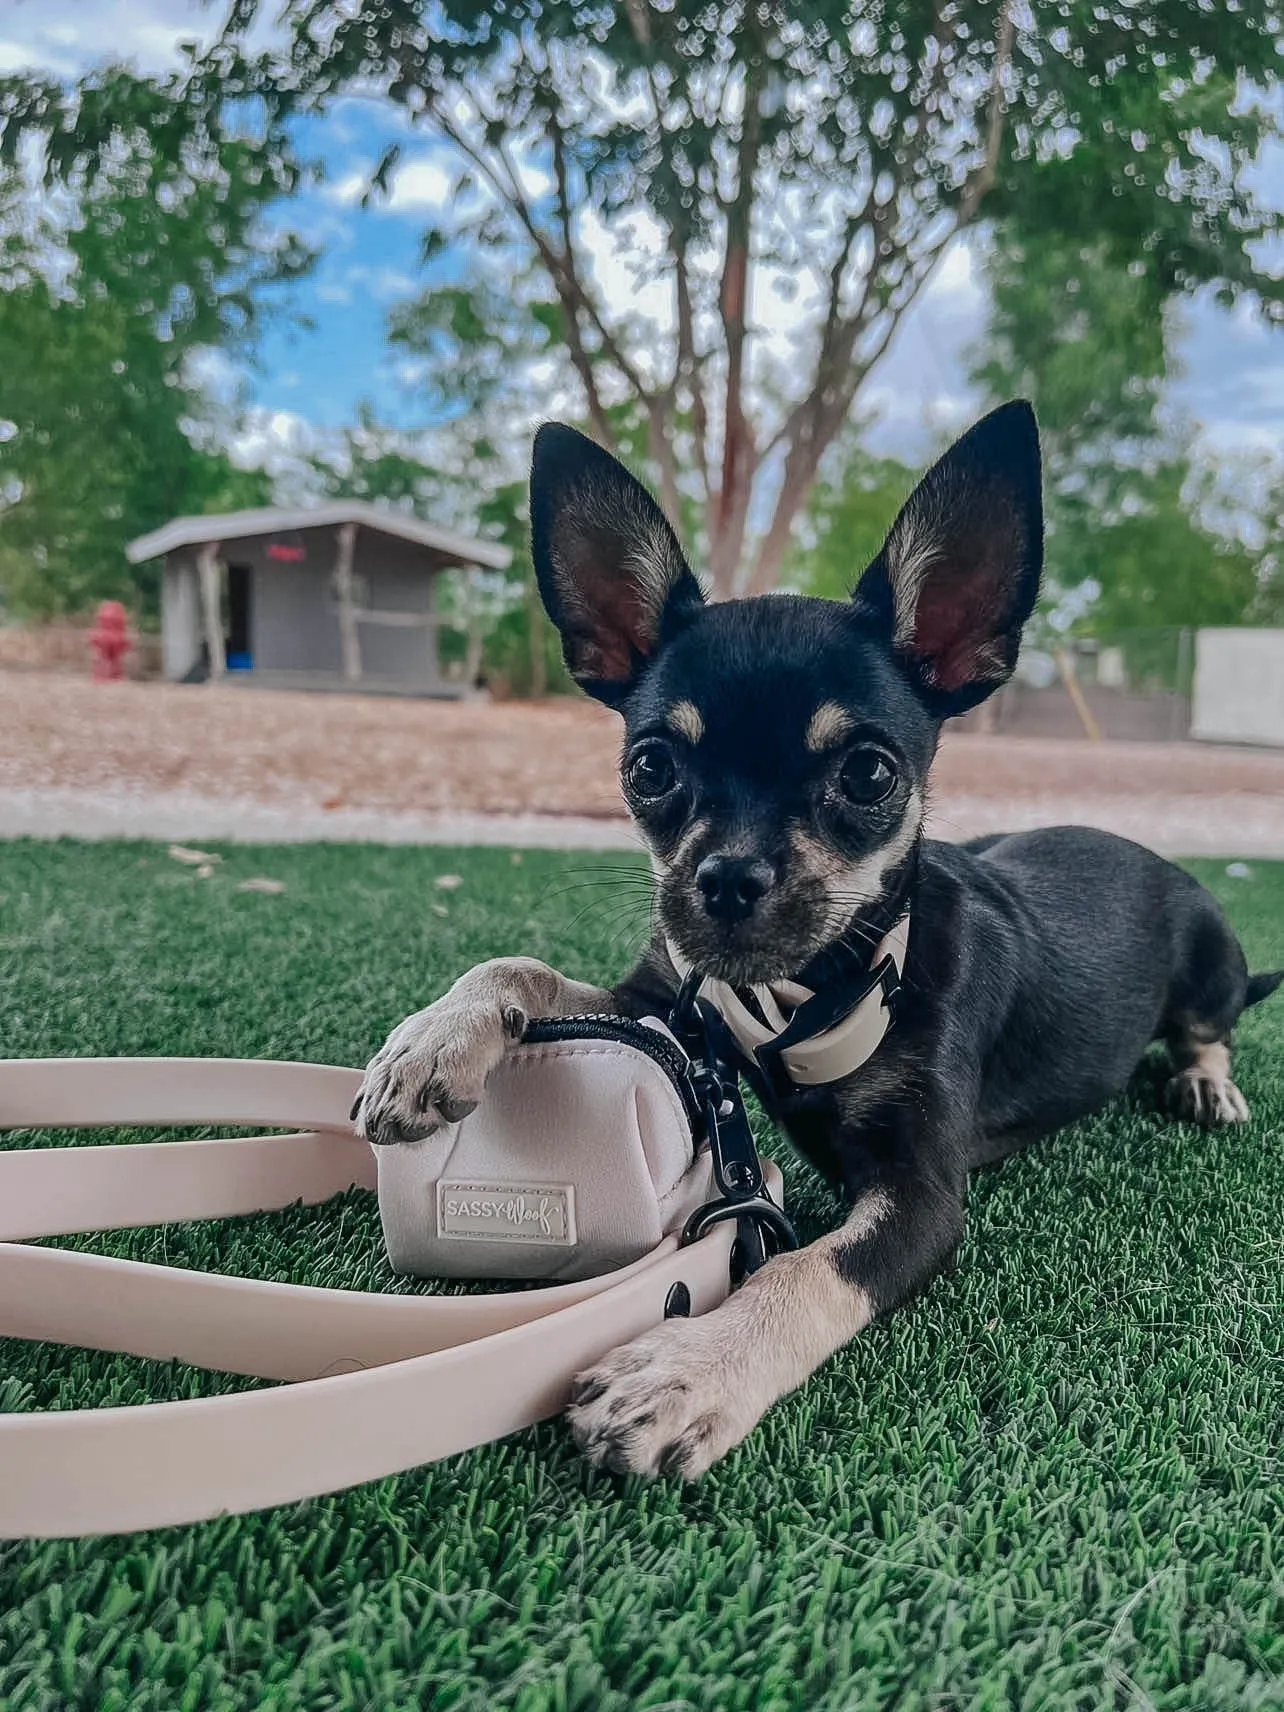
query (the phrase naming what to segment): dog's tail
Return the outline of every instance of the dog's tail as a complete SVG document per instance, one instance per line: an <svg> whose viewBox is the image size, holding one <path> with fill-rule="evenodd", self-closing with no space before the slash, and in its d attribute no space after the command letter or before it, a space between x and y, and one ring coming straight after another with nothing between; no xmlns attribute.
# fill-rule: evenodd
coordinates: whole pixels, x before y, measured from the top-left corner
<svg viewBox="0 0 1284 1712"><path fill-rule="evenodd" d="M1250 975L1247 982L1244 1004L1245 1009L1256 1005L1274 993L1284 981L1284 969L1259 973Z"/></svg>

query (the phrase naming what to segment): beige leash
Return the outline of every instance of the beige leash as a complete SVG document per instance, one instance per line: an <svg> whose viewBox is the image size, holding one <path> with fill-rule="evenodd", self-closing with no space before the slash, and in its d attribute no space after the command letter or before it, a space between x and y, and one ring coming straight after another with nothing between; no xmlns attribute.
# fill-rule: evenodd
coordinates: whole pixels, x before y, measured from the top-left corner
<svg viewBox="0 0 1284 1712"><path fill-rule="evenodd" d="M572 1375L664 1319L674 1286L685 1286L693 1316L713 1309L728 1295L734 1222L721 1223L685 1249L671 1236L630 1267L579 1283L510 1293L456 1297L395 1296L254 1281L23 1244L34 1238L242 1214L322 1201L349 1187L375 1188L374 1160L347 1120L362 1072L318 1065L210 1059L0 1060L0 1129L180 1125L288 1127L290 1134L99 1147L0 1151L0 1335L145 1356L293 1384L170 1404L0 1415L0 1538L73 1537L188 1523L303 1499L407 1470L497 1439L565 1408ZM771 1192L780 1198L780 1172L766 1163Z"/></svg>

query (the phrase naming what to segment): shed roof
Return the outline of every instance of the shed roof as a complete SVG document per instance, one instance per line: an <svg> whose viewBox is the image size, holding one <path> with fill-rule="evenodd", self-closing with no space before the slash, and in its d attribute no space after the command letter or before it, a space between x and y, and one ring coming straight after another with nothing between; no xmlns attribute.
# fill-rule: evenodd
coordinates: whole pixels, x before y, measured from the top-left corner
<svg viewBox="0 0 1284 1712"><path fill-rule="evenodd" d="M454 563L471 564L505 570L511 562L511 552L497 543L475 539L422 522L414 516L364 502L343 500L310 507L268 507L223 514L180 517L126 545L126 555L131 563L139 563L182 547L350 523L432 549Z"/></svg>

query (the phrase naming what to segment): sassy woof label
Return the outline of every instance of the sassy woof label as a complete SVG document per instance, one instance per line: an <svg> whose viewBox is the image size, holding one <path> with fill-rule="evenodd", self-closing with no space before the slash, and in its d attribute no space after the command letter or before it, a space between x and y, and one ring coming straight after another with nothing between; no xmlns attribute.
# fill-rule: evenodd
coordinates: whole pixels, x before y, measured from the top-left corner
<svg viewBox="0 0 1284 1712"><path fill-rule="evenodd" d="M445 1181L437 1181L437 1224L439 1237L568 1246L575 1244L574 1189L572 1185Z"/></svg>

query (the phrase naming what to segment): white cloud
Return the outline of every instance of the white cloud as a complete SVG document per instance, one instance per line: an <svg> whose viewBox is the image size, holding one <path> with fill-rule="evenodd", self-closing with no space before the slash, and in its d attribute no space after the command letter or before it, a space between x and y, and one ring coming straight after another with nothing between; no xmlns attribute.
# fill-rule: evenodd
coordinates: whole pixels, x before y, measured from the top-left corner
<svg viewBox="0 0 1284 1712"><path fill-rule="evenodd" d="M75 69L75 61L55 61L48 54L34 52L25 40L0 39L0 74L6 75L30 70L37 63L48 69L59 72L69 72Z"/></svg>
<svg viewBox="0 0 1284 1712"><path fill-rule="evenodd" d="M625 316L642 318L662 329L667 338L674 325L674 304L672 282L646 266L646 256L663 254L664 235L660 227L649 215L640 212L618 219L608 228L593 210L586 210L579 220L575 233L599 299L606 307L608 321ZM663 361L663 351L638 351L639 365L654 378L658 359Z"/></svg>
<svg viewBox="0 0 1284 1712"><path fill-rule="evenodd" d="M359 264L349 268L343 276L343 283L350 288L359 289L379 303L385 303L413 293L420 283L413 274L390 265L372 266Z"/></svg>
<svg viewBox="0 0 1284 1712"><path fill-rule="evenodd" d="M209 40L220 23L216 13L198 0L93 0L35 0L29 5L6 5L0 52L0 69L38 67L71 75L102 59L126 59L147 73L168 69L176 63L178 44L185 39Z"/></svg>
<svg viewBox="0 0 1284 1712"><path fill-rule="evenodd" d="M545 196L552 192L555 181L550 171L533 160L527 155L519 155L516 161L516 178L519 187L527 198L537 198Z"/></svg>
<svg viewBox="0 0 1284 1712"><path fill-rule="evenodd" d="M443 207L451 194L457 175L450 172L440 160L430 155L423 155L406 161L397 167L391 177L388 197L378 205L389 212L398 214L415 213Z"/></svg>
<svg viewBox="0 0 1284 1712"><path fill-rule="evenodd" d="M319 188L318 193L325 202L344 207L354 207L359 204L369 188L371 166L360 166L353 169L338 179L325 181Z"/></svg>
<svg viewBox="0 0 1284 1712"><path fill-rule="evenodd" d="M409 357L398 357L385 365L387 371L396 385L405 388L412 389L422 386L431 372L431 365L421 358Z"/></svg>
<svg viewBox="0 0 1284 1712"><path fill-rule="evenodd" d="M379 211L400 216L420 215L444 209L460 189L489 200L493 193L483 178L443 146L435 151L410 156L397 165L390 176L387 196L371 204ZM518 151L514 164L517 182L527 200L536 200L547 195L553 188L552 174L526 152Z"/></svg>
<svg viewBox="0 0 1284 1712"><path fill-rule="evenodd" d="M316 486L309 460L326 444L326 434L298 412L270 407L256 407L248 412L239 430L228 440L228 451L234 462L244 468L263 468L272 476L279 500L285 502L302 497Z"/></svg>
<svg viewBox="0 0 1284 1712"><path fill-rule="evenodd" d="M1284 453L1284 330L1269 326L1247 299L1230 309L1219 308L1205 292L1185 309L1176 346L1182 372L1171 388L1171 405L1198 424L1201 446L1214 454L1269 455L1278 461Z"/></svg>
<svg viewBox="0 0 1284 1712"><path fill-rule="evenodd" d="M244 370L223 350L217 347L201 347L192 351L185 362L185 379L216 403L228 405L234 401L244 381Z"/></svg>
<svg viewBox="0 0 1284 1712"><path fill-rule="evenodd" d="M355 241L355 231L361 213L335 207L317 207L315 203L300 205L288 203L278 204L268 222L269 230L297 230L307 243L316 248L350 249Z"/></svg>
<svg viewBox="0 0 1284 1712"><path fill-rule="evenodd" d="M24 4L9 0L0 7L3 17L0 39L0 72L34 67L72 76L103 60L125 60L147 74L172 69L178 62L178 45L184 40L211 41L221 27L223 8L206 4L204 0L29 0ZM265 6L250 38L251 48L260 48L279 33L275 21L276 7Z"/></svg>

